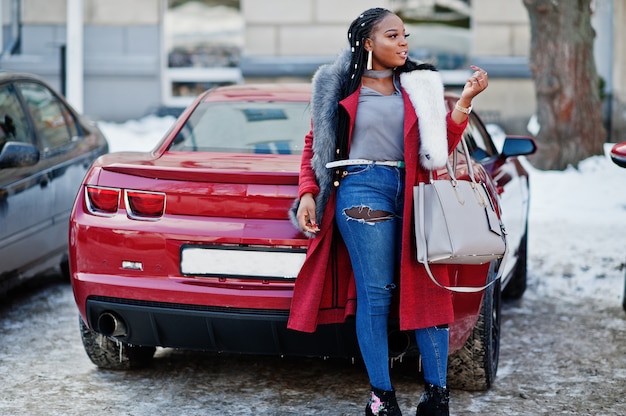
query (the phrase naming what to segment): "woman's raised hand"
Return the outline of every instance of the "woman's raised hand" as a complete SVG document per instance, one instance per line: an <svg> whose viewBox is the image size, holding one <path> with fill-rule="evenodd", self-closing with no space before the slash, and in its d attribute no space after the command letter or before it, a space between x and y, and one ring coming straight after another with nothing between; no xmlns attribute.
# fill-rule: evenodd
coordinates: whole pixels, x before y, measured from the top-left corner
<svg viewBox="0 0 626 416"><path fill-rule="evenodd" d="M471 67L474 71L467 81L465 85L461 94L461 99L465 102L471 102L472 99L487 88L488 84L488 75L486 71L479 67L472 65Z"/></svg>

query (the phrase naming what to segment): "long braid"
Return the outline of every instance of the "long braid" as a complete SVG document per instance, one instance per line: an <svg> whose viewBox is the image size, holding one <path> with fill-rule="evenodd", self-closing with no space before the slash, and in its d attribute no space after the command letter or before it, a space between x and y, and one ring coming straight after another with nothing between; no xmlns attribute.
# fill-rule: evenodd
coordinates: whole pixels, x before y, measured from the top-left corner
<svg viewBox="0 0 626 416"><path fill-rule="evenodd" d="M361 85L362 77L367 58L364 46L365 40L369 37L376 26L384 17L392 12L383 8L372 8L365 11L351 23L347 35L351 50L351 58L348 79L344 81L341 87L342 89L340 97L343 99L355 92ZM336 139L337 149L335 156L336 160L348 158L349 116L340 106L338 117L337 140ZM335 178L337 184L339 178Z"/></svg>

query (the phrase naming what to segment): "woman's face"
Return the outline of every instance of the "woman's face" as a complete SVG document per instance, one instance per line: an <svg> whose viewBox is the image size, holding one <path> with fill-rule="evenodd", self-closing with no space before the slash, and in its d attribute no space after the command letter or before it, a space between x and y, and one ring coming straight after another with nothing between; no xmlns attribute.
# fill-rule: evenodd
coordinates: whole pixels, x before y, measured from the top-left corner
<svg viewBox="0 0 626 416"><path fill-rule="evenodd" d="M382 70L402 66L405 62L408 56L408 44L406 40L408 36L405 31L404 23L396 14L388 14L375 26L370 36L365 42L365 48L367 51L372 50L373 53L372 66L374 70Z"/></svg>

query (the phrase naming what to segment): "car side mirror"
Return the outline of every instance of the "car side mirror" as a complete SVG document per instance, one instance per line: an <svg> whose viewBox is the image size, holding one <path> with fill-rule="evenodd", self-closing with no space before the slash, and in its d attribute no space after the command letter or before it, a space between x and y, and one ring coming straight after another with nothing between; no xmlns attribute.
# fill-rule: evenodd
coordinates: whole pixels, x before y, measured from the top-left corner
<svg viewBox="0 0 626 416"><path fill-rule="evenodd" d="M34 165L40 160L40 154L38 150L35 146L26 143L9 141L4 144L0 150L0 169L7 168L25 167Z"/></svg>
<svg viewBox="0 0 626 416"><path fill-rule="evenodd" d="M532 138L523 136L507 136L504 142L502 149L501 156L504 158L515 156L529 155L535 153L537 147L535 142Z"/></svg>
<svg viewBox="0 0 626 416"><path fill-rule="evenodd" d="M612 147L610 154L612 161L617 165L623 168L626 168L626 142L622 142L617 144Z"/></svg>

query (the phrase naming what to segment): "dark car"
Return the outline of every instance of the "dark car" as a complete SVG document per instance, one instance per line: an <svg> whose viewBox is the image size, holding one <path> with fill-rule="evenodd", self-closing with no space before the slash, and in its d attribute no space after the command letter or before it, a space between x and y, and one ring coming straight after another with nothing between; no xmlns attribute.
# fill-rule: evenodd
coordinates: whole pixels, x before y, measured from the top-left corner
<svg viewBox="0 0 626 416"><path fill-rule="evenodd" d="M626 142L621 142L623 143L618 143L613 146L610 153L611 158L614 163L619 167L626 168ZM624 310L626 311L626 275L625 273L624 291L622 305Z"/></svg>
<svg viewBox="0 0 626 416"><path fill-rule="evenodd" d="M0 72L0 295L5 295L11 289L53 268L68 275L68 249L67 228L72 205L87 169L96 158L108 151L107 142L97 127L86 120L71 108L69 104L46 83L32 75Z"/></svg>
<svg viewBox="0 0 626 416"><path fill-rule="evenodd" d="M220 87L204 93L180 117L153 151L112 153L99 158L86 176L75 203L70 224L70 269L83 343L89 358L100 368L121 369L143 366L150 361L157 346L220 352L327 357L359 357L353 319L341 325L321 325L313 335L286 329L294 283L306 255L307 238L289 222L288 211L297 195L300 161L305 135L310 129L310 84L274 84ZM478 285L494 279L500 266L504 267L503 280L491 285L485 293L454 294L455 322L450 326L451 384L468 389L487 389L495 377L499 350L501 289L515 297L521 296L526 286L526 237L529 201L528 176L516 156L535 152L533 139L508 137L500 154L477 115L473 112L465 136L473 156L476 175L485 182L507 226L510 251L506 261L476 266L453 266L453 276L462 276ZM408 334L395 330L390 333L391 357L419 354ZM460 152L457 176L467 177L466 161ZM453 106L456 98L448 95L447 104Z"/></svg>

